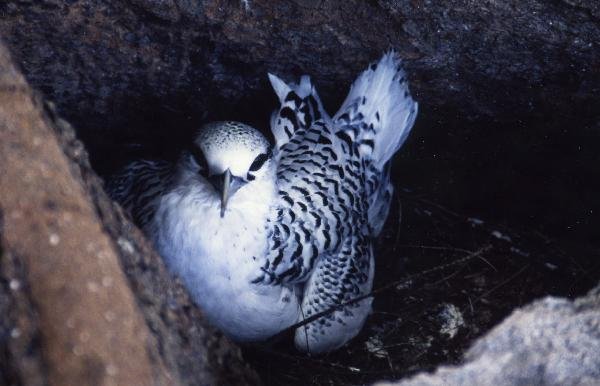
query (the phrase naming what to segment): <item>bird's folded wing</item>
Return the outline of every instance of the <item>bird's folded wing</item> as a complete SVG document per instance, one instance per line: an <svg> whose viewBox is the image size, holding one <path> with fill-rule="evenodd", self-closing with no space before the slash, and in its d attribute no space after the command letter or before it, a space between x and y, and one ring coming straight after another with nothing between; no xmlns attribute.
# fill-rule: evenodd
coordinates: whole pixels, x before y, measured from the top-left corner
<svg viewBox="0 0 600 386"><path fill-rule="evenodd" d="M166 190L170 184L171 179L173 175L173 164L169 162L161 160L138 160L128 164L108 180L107 187L107 191L112 199L120 203L122 207L128 211L138 226L143 227L149 222L155 213L157 200Z"/></svg>

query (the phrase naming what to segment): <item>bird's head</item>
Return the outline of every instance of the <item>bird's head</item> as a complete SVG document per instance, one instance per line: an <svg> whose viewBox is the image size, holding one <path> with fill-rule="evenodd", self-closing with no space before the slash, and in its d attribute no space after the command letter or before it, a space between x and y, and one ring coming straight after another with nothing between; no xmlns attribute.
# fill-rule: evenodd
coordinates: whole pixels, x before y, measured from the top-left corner
<svg viewBox="0 0 600 386"><path fill-rule="evenodd" d="M247 125L237 122L227 121L223 122L211 122L202 127L195 138L189 152L190 161L188 165L210 182L221 198L221 217L223 217L229 199L240 188L255 181L259 181L270 173L272 166L272 152L270 143L259 131Z"/></svg>

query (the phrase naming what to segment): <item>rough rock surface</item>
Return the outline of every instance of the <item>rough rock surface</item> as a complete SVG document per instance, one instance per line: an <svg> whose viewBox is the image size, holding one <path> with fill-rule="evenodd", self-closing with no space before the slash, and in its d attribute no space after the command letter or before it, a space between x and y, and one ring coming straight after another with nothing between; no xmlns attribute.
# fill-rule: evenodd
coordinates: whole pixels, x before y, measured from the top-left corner
<svg viewBox="0 0 600 386"><path fill-rule="evenodd" d="M597 385L600 379L600 286L586 296L573 301L561 298L548 297L518 310L473 345L465 355L463 364L459 366L446 366L438 368L433 374L422 374L397 383L380 383L379 386L488 385Z"/></svg>
<svg viewBox="0 0 600 386"><path fill-rule="evenodd" d="M558 206L564 213L549 221L548 227L559 233L585 229L591 221L590 206L599 211L589 181L598 181L595 146L600 143L598 122L600 79L600 20L596 0L508 0L475 2L467 0L436 2L427 0L329 1L297 0L288 2L219 0L139 0L128 2L109 0L69 0L22 1L11 0L0 2L0 33L7 41L29 81L57 106L59 113L75 126L90 153L92 163L98 172L109 172L140 148L123 145L133 143L142 144L144 151L162 152L166 143L183 140L204 121L224 118L242 120L264 130L275 101L265 75L269 71L289 80L303 73L311 74L330 110L338 104L358 71L388 48L398 49L405 62L421 113L406 150L410 158L420 161L408 166L416 176L402 175L403 180L419 184L434 180L442 187L453 206L491 214L504 222L506 214L534 224L544 221L547 206ZM583 200L573 199L570 207L558 204L555 196L569 194L565 186L576 186ZM489 209L488 200L495 200L504 210Z"/></svg>
<svg viewBox="0 0 600 386"><path fill-rule="evenodd" d="M436 302L458 304L480 299L489 315L463 312L469 325L447 344L434 340L434 346L422 350L414 344L404 353L415 361L389 361L392 377L455 358L467 342L516 305L543 294L569 295L598 280L598 214L600 123L600 6L596 0L512 0L484 1L376 0L372 1L162 0L8 0L0 2L0 33L30 84L54 104L56 110L32 96L30 110L58 135L55 139L47 130L35 137L50 139L37 145L23 132L0 131L0 135L20 135L18 144L0 138L2 253L0 278L0 378L27 384L43 384L48 378L55 347L47 346L48 339L81 339L64 331L46 330L57 309L64 313L69 304L40 303L36 297L47 283L35 276L45 265L30 264L35 256L80 262L86 249L66 250L73 255L59 255L47 244L70 245L66 234L43 234L61 225L61 213L81 209L109 252L113 270L116 255L130 287L122 286L123 274L113 285L125 294L121 310L135 319L140 328L119 343L137 347L137 370L156 379L191 384L205 378L207 383L256 383L255 375L242 364L239 351L206 325L178 283L168 280L164 268L138 231L106 197L86 155L88 151L95 171L104 175L129 158L147 154L168 156L170 147L185 139L203 122L216 119L239 119L264 130L275 102L265 74L272 71L287 80L310 73L330 111L340 102L356 73L391 47L403 56L421 113L393 176L399 187L411 187L415 197L442 201L439 213L452 211L503 224L518 224L562 257L547 263L544 249L522 253L520 244L496 250L486 277L480 275L485 268L464 265L465 276L448 272L455 280L435 278L429 288L419 287L396 296L418 304L425 314ZM422 260L437 264L447 261L453 248L477 249L481 240L455 224L466 224L449 215L441 236L438 220L419 204L420 216L433 218L416 227L410 215L399 233L411 236L402 243L423 246L418 254L400 253L413 258L418 269ZM76 209L57 199L49 205L33 200L29 205L41 214L36 229L16 228L9 215L12 209L21 210L30 192L40 198L51 193L61 179L37 180L54 173L62 175L66 164L70 171L70 183L81 195ZM355 367L336 363L342 357L330 356L332 363L305 358L304 362L281 355L278 362L256 356L268 377L289 363L318 364L324 373L347 383L359 383ZM394 281L405 274L393 228L380 253L389 257L377 275ZM2 88L3 119L14 119L21 95L12 85ZM72 369L70 375L107 366L106 357L77 366L79 356L60 363ZM50 144L68 156L57 169L39 161ZM75 295L102 288L86 282L69 281ZM297 378L283 377L286 383L306 384L307 366L302 365ZM23 174L5 174L7 162L20 159ZM17 242L28 251L43 242L35 254L14 254ZM404 310L402 327L414 323L412 309ZM504 276L514 268L523 273L516 282ZM403 336L395 336L397 345L388 352L402 351ZM403 303L379 297L393 309ZM426 322L414 334L428 337ZM64 270L67 275L83 264L76 263ZM425 248L433 246L440 254L435 256ZM30 187L21 179L35 177ZM35 224L23 217L22 227ZM76 133L59 115L74 125ZM153 342L142 349L139 342Z"/></svg>
<svg viewBox="0 0 600 386"><path fill-rule="evenodd" d="M180 286L169 277L160 260L130 223L120 214L102 191L99 180L91 170L83 147L75 138L71 127L55 115L30 89L12 62L5 47L0 46L0 308L0 384L55 385L95 384L100 385L245 384L256 383L257 378L241 361L239 350L206 324Z"/></svg>
<svg viewBox="0 0 600 386"><path fill-rule="evenodd" d="M426 0L326 1L299 0L275 3L263 0L237 1L138 0L129 2L80 0L76 1L47 0L42 2L5 1L0 7L3 16L0 29L17 55L28 78L48 96L71 121L84 130L115 128L127 124L139 127L141 118L156 109L200 114L224 101L234 105L242 98L261 91L266 83L265 72L270 71L288 77L302 73L310 73L325 93L343 96L345 88L363 66L391 47L397 49L406 62L417 97L436 110L452 106L474 117L480 115L511 118L536 113L542 114L557 109L571 113L575 106L590 114L600 104L594 97L600 75L595 69L600 62L598 46L600 32L598 4L594 0L522 1L514 0L488 1L477 4L467 0L457 0L441 3ZM154 102L138 104L149 95Z"/></svg>

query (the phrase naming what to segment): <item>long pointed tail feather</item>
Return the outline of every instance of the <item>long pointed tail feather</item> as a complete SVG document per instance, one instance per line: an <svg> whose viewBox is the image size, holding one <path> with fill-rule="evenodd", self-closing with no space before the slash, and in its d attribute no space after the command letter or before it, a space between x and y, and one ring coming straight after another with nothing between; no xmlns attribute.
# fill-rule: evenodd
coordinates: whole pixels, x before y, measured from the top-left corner
<svg viewBox="0 0 600 386"><path fill-rule="evenodd" d="M297 130L307 130L316 120L329 120L329 116L325 111L315 88L307 75L303 76L298 84L291 83L287 84L275 75L269 74L269 79L273 88L279 99L280 103L280 108L273 113L271 119L271 129L276 141L276 147L280 148L284 145L293 137Z"/></svg>
<svg viewBox="0 0 600 386"><path fill-rule="evenodd" d="M353 141L358 143L361 154L371 158L380 170L405 141L414 123L418 110L418 104L412 99L408 86L406 75L401 66L401 60L396 52L390 51L381 58L378 63L371 64L354 82L341 108L333 118L336 125Z"/></svg>

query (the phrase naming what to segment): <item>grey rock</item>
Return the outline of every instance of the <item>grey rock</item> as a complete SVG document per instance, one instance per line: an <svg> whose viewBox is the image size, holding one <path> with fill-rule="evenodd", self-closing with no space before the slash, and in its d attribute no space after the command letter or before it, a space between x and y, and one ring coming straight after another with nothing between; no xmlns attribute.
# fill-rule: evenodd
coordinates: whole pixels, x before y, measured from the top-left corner
<svg viewBox="0 0 600 386"><path fill-rule="evenodd" d="M458 366L444 366L439 368L432 374L419 374L409 379L394 383L379 383L378 386L488 385L598 385L600 381L600 286L593 290L586 296L573 301L564 298L548 297L515 311L505 320L473 345L465 355L463 364Z"/></svg>

